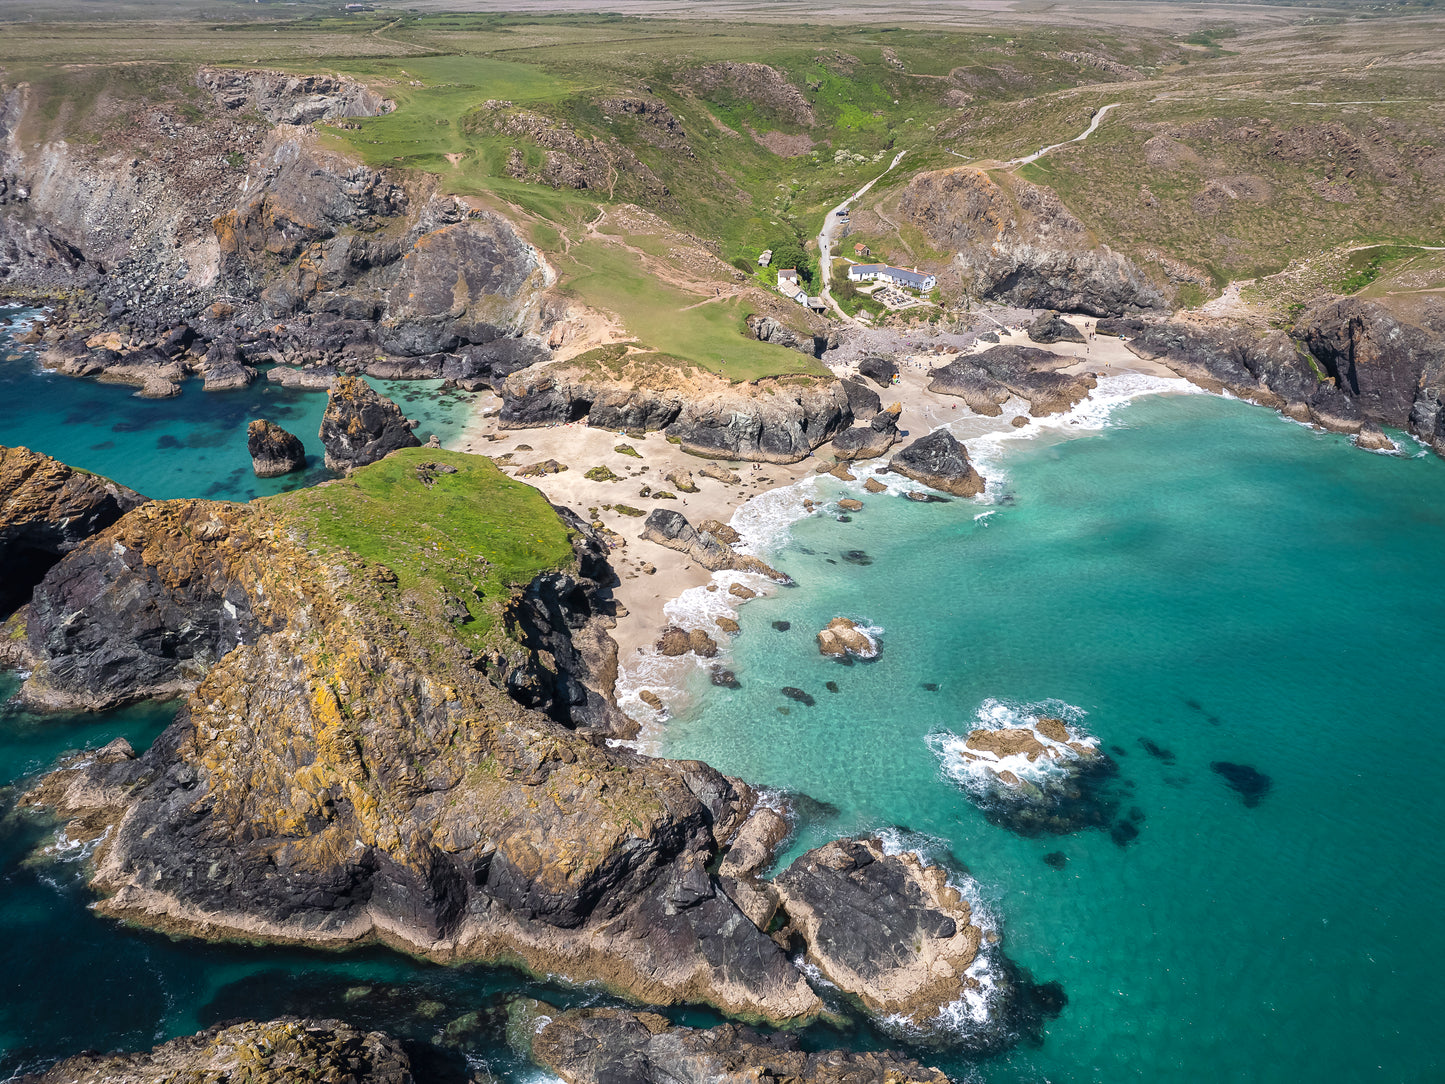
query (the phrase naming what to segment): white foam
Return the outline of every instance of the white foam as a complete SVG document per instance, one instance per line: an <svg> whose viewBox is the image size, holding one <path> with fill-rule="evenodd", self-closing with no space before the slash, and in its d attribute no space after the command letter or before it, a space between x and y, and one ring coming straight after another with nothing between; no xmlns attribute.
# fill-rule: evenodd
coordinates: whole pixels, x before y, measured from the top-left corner
<svg viewBox="0 0 1445 1084"><path fill-rule="evenodd" d="M949 886L956 889L971 906L970 923L980 929L983 936L978 952L963 974L974 982L965 987L960 997L945 1006L922 1028L900 1015L888 1016L878 1022L884 1030L903 1038L936 1037L940 1034L966 1039L999 1026L998 999L1005 986L998 959L999 925L995 910L984 897L982 887L975 878L944 865ZM937 855L947 846L943 840L917 833L906 833L896 828L888 828L877 833L887 854L912 853L925 863L937 864Z"/></svg>
<svg viewBox="0 0 1445 1084"><path fill-rule="evenodd" d="M1081 729L1080 722L1087 712L1061 701L1052 700L1035 703L1010 703L991 698L981 705L968 732L960 735L947 731L934 731L925 740L938 758L945 775L979 798L998 792L1001 774L1008 771L1020 779L1039 784L1063 773L1077 758L1077 751L1041 732L1036 725L1042 716L1064 720L1071 742L1095 750L1100 740ZM1054 757L1042 755L1031 761L1022 753L1001 757L988 750L967 748L967 738L974 730L1029 729L1040 744L1058 752Z"/></svg>

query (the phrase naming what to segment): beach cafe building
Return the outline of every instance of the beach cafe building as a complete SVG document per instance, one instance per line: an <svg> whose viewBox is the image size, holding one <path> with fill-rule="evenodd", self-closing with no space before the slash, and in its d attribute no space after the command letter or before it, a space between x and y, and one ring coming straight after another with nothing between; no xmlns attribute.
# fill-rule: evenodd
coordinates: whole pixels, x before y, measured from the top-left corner
<svg viewBox="0 0 1445 1084"><path fill-rule="evenodd" d="M853 282L878 281L926 293L936 287L936 276L886 265L876 264L851 264L848 269L848 280Z"/></svg>

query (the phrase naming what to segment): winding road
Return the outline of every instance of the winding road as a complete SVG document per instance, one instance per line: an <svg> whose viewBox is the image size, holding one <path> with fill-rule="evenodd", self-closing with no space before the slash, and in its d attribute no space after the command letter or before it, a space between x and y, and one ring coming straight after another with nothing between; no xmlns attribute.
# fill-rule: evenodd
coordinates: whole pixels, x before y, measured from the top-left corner
<svg viewBox="0 0 1445 1084"><path fill-rule="evenodd" d="M831 249L836 231L843 223L838 211L848 209L850 204L862 197L884 176L898 166L907 152L900 150L887 169L871 180L856 192L828 212L817 237L822 285L819 295L833 310L838 317L850 324L858 324L855 320L844 312L833 298L830 291L831 271Z"/></svg>
<svg viewBox="0 0 1445 1084"><path fill-rule="evenodd" d="M1098 127L1107 113L1122 103L1110 103L1100 108L1091 121L1090 125L1079 135L1070 140L1048 146L1033 154L1003 163L1004 168L1030 164L1052 151L1075 142L1081 142L1087 139Z"/></svg>

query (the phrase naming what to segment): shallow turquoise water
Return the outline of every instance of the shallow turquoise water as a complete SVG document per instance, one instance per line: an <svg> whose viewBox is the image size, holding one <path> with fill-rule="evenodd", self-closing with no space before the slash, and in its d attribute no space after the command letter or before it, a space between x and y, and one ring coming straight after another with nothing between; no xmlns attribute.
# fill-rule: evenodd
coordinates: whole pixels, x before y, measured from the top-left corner
<svg viewBox="0 0 1445 1084"><path fill-rule="evenodd" d="M1433 981L1445 957L1437 914L1445 864L1433 839L1445 753L1432 730L1445 651L1445 462L1369 455L1240 403L1194 396L1140 400L1118 411L1114 429L1065 441L1013 442L1003 462L1011 502L985 508L969 501L930 506L876 496L847 524L823 516L799 523L775 559L801 586L743 608L734 661L743 689L711 691L696 715L669 723L665 753L698 757L753 781L798 789L838 809L805 825L794 852L841 833L899 824L934 838L972 871L1001 920L1008 954L1040 980L1061 981L1070 1001L1038 1044L984 1062L928 1053L961 1077L991 1081L1440 1080ZM431 967L377 949L341 955L173 941L93 916L78 861L26 860L50 830L12 814L0 831L0 1075L87 1048L134 1048L226 1018L292 1011L341 1016L399 1032L444 1071L489 1064L507 1081L535 1077L502 1043L500 1007L519 990L567 1003L588 999L499 969ZM25 443L157 495L251 496L243 427L257 409L315 444L324 395L254 390L149 403L122 389L34 373L27 363L0 361L0 443ZM938 730L963 731L988 697L1024 703L1056 698L1087 711L1086 724L1118 755L1128 805L1145 813L1138 840L1122 848L1102 832L1026 840L988 824L944 775L924 738ZM44 770L65 749L99 745L122 733L141 748L171 716L161 704L92 719L0 717L1 787ZM846 668L817 656L812 633L840 612L885 628L878 661ZM1208 767L1214 759L1247 763L1272 777L1271 791L1251 809ZM423 387L401 385L406 411L446 437ZM475 1010L481 1019L447 1046L447 1025ZM812 709L781 697L781 686L801 686L818 699ZM1140 737L1174 752L1172 764L1146 753ZM1054 850L1069 856L1063 871L1041 861ZM820 1032L810 1042L864 1040Z"/></svg>
<svg viewBox="0 0 1445 1084"><path fill-rule="evenodd" d="M696 715L667 724L665 754L700 758L752 781L799 790L840 809L804 830L793 853L838 833L898 824L937 839L971 870L1002 920L1007 953L1040 980L1060 980L1070 1001L1037 1046L974 1067L985 1081L1440 1080L1436 981L1445 950L1438 912L1445 862L1432 840L1445 753L1430 733L1445 656L1445 463L1370 455L1241 403L1194 396L1141 399L1115 413L1118 427L1057 443L1015 443L1004 461L1012 501L977 522L978 504L922 505L876 496L847 524L819 516L798 524L776 560L801 586L743 608L733 664L743 688L709 697ZM1085 724L1117 753L1129 806L1145 813L1138 840L1121 848L1103 830L1026 840L988 823L945 775L925 738L936 729L963 734L987 698L1023 704L1057 698L1088 712ZM882 656L848 668L819 657L812 634L839 613L884 627ZM1272 777L1272 790L1252 809L1209 766L1215 760L1246 763ZM818 699L811 709L781 696L780 686L799 686ZM1141 737L1174 754L1172 764L1144 751ZM1052 850L1069 856L1062 871L1041 861ZM873 560L863 566L840 559L855 549Z"/></svg>
<svg viewBox="0 0 1445 1084"><path fill-rule="evenodd" d="M139 399L130 386L105 384L41 371L33 353L16 351L0 329L0 444L28 446L65 462L110 477L152 498L203 497L238 500L282 492L334 476L322 466L323 450L317 433L328 401L325 392L283 389L262 378L245 390L205 393L198 378L184 382L180 396L165 400ZM384 381L367 379L372 386L398 403L407 416L418 420L420 440L435 432L445 443L458 435L466 425L475 396L464 392L442 392L441 381ZM265 417L300 437L308 454L308 469L273 479L256 479L247 450L246 429L251 419ZM0 317L20 311L0 308Z"/></svg>

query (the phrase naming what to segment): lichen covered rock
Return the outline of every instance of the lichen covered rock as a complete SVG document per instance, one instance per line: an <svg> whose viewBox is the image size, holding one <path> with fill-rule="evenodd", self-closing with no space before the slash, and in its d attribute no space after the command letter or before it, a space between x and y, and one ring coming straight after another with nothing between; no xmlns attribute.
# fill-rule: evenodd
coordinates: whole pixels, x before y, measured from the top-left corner
<svg viewBox="0 0 1445 1084"><path fill-rule="evenodd" d="M304 447L300 439L276 424L263 419L256 419L248 425L248 451L252 459L253 470L257 477L276 477L303 468L306 462Z"/></svg>
<svg viewBox="0 0 1445 1084"><path fill-rule="evenodd" d="M325 464L329 470L346 472L377 461L398 448L418 447L420 443L399 407L395 403L379 394L361 377L341 376L329 387L327 407L319 433L325 452Z"/></svg>

